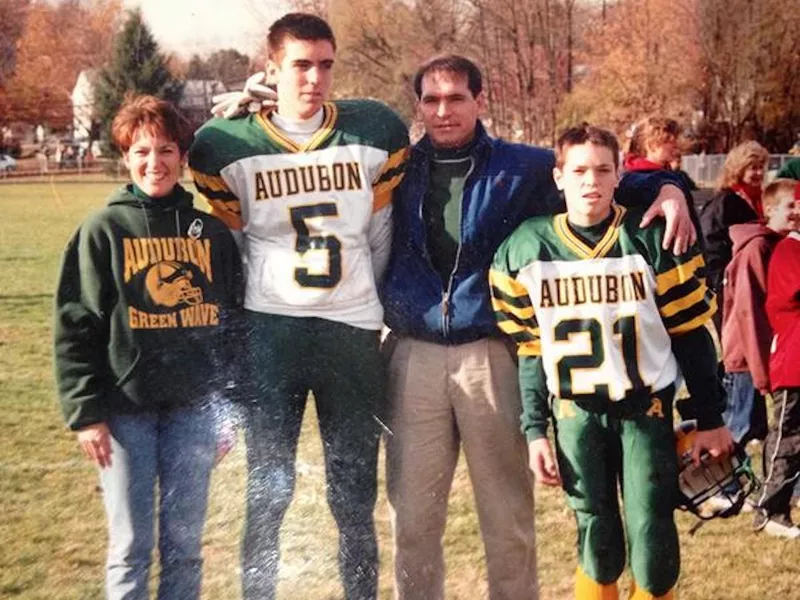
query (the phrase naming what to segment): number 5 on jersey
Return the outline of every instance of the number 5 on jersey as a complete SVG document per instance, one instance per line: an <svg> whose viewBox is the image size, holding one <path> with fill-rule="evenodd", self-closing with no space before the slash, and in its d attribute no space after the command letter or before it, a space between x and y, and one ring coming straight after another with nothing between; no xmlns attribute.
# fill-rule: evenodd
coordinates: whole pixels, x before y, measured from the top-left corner
<svg viewBox="0 0 800 600"><path fill-rule="evenodd" d="M327 288L334 288L340 280L342 275L341 254L341 243L335 235L311 235L307 221L311 219L323 217L338 217L338 210L336 204L332 202L311 205L298 206L290 208L291 222L297 234L295 248L298 253L303 255L310 250L326 250L328 254L328 265L327 272L323 274L310 272L307 267L299 267L295 269L295 279L302 287Z"/></svg>

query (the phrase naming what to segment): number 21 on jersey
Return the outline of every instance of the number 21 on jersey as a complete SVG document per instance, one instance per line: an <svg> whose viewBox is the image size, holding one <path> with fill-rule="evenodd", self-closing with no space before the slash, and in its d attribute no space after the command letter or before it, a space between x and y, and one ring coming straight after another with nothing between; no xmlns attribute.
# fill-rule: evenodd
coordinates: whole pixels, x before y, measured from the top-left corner
<svg viewBox="0 0 800 600"><path fill-rule="evenodd" d="M628 315L617 318L610 327L596 318L580 319L570 318L559 321L554 327L554 338L556 342L571 343L576 335L588 335L589 349L585 352L577 352L563 355L556 364L556 373L558 378L559 398L569 398L586 394L574 392L574 378L579 378L588 371L603 372L607 378L627 378L625 391L644 389L646 387L639 370L638 361L636 315ZM608 369L604 340L610 338L612 351L620 351L625 367L625 374L615 373L613 369ZM593 394L610 399L610 381L606 383L595 383Z"/></svg>

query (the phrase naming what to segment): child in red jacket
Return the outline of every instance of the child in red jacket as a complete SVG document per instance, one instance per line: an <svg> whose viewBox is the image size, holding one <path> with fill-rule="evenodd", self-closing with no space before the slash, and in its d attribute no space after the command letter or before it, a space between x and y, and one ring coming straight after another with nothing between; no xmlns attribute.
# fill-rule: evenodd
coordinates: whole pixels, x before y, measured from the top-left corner
<svg viewBox="0 0 800 600"><path fill-rule="evenodd" d="M759 502L755 525L769 534L796 539L800 538L800 528L793 524L790 516L792 491L800 473L800 353L800 183L795 182L793 202L789 211L794 230L778 244L772 256L768 274L767 314L775 335L770 356L770 382L775 400L775 421L768 434L764 448L764 486Z"/></svg>
<svg viewBox="0 0 800 600"><path fill-rule="evenodd" d="M723 417L735 440L743 445L751 439L764 439L767 432L765 403L762 395L770 391L769 370L769 354L773 333L765 312L767 289L767 271L770 258L776 246L794 227L793 214L795 181L780 179L770 184L763 193L763 209L768 220L732 225L729 232L733 245L733 257L725 272L725 289L722 332L723 359L726 373L725 386L728 396L728 404Z"/></svg>

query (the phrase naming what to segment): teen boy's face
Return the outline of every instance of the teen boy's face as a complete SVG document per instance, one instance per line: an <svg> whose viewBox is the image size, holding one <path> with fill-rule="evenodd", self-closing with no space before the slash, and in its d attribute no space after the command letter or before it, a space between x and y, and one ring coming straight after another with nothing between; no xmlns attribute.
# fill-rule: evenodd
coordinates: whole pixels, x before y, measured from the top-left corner
<svg viewBox="0 0 800 600"><path fill-rule="evenodd" d="M127 152L123 155L123 159L133 181L143 192L152 198L159 198L170 194L178 182L181 172L182 157L177 143L165 137L160 133L156 133L140 127L136 132L132 144Z"/></svg>
<svg viewBox="0 0 800 600"><path fill-rule="evenodd" d="M608 216L613 198L614 192L618 184L618 175L612 150L607 147L589 143L574 145L567 149L563 167L554 169L554 178L558 189L564 192L567 207L568 219L573 223L580 226L589 226L599 223Z"/></svg>
<svg viewBox="0 0 800 600"><path fill-rule="evenodd" d="M313 116L328 98L332 84L335 52L332 43L327 40L299 40L287 36L276 59L268 61L267 70L269 82L277 85L278 103L278 113L285 118L297 120L304 120Z"/></svg>
<svg viewBox="0 0 800 600"><path fill-rule="evenodd" d="M793 230L800 230L800 199L784 196L780 201L772 210L768 210L768 226L775 231L782 233L787 233Z"/></svg>

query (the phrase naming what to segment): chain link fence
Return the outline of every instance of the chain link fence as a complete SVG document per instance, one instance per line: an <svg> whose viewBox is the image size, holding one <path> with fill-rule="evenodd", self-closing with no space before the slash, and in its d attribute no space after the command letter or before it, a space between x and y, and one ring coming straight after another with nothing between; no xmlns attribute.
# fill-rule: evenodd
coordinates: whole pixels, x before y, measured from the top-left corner
<svg viewBox="0 0 800 600"><path fill-rule="evenodd" d="M721 173L727 154L700 154L698 155L686 155L682 157L681 168L701 187L715 187ZM765 178L768 182L786 162L797 157L787 154L774 154L769 157L767 168L768 173Z"/></svg>

